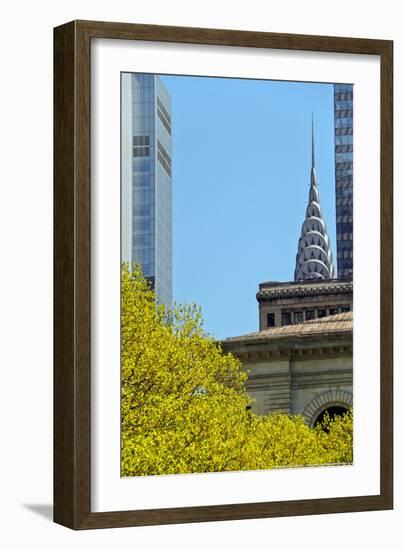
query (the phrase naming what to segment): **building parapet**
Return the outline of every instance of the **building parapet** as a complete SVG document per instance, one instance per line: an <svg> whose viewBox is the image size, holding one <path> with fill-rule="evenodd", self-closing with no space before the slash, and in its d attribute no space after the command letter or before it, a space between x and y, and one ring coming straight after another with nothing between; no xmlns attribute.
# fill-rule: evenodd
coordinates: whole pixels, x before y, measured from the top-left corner
<svg viewBox="0 0 403 550"><path fill-rule="evenodd" d="M353 283L352 278L345 278L341 279L333 279L309 281L291 282L282 283L274 282L267 282L259 284L259 290L256 295L258 303L275 301L280 299L289 298L308 298L318 296L345 295L352 295L353 291Z"/></svg>

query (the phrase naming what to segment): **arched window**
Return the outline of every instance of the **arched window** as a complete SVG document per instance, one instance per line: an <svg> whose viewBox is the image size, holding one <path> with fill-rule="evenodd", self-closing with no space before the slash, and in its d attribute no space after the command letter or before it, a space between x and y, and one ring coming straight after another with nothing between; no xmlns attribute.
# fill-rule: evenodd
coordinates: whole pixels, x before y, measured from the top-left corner
<svg viewBox="0 0 403 550"><path fill-rule="evenodd" d="M344 407L339 405L334 405L336 406L331 406L322 411L315 420L314 425L315 426L322 423L326 415L329 415L330 418L333 419L337 416L342 416L346 413L348 409Z"/></svg>

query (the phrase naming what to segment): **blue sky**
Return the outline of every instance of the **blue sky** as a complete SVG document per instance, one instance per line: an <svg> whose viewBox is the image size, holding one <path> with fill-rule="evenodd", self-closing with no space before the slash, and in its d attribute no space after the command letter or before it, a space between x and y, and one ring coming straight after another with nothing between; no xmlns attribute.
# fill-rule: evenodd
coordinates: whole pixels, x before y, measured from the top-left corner
<svg viewBox="0 0 403 550"><path fill-rule="evenodd" d="M316 164L321 202L330 237L334 257L336 256L335 223L333 111L333 85L325 84L177 76L162 76L163 81L172 97L173 144L174 248L174 301L179 302L194 302L201 305L205 321L205 329L219 339L258 330L258 306L255 296L260 282L271 280L288 281L293 279L298 239L306 208L310 178L311 148L311 116L314 115Z"/></svg>

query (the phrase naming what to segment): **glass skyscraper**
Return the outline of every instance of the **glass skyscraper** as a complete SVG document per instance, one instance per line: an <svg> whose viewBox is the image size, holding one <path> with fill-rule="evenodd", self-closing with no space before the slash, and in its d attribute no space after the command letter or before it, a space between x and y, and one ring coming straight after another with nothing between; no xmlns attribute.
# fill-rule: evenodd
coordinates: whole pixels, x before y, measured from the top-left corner
<svg viewBox="0 0 403 550"><path fill-rule="evenodd" d="M152 74L122 73L121 78L121 242L122 261L141 264L143 273L153 284L159 301L168 307L172 305L172 151L171 98L159 77Z"/></svg>
<svg viewBox="0 0 403 550"><path fill-rule="evenodd" d="M353 84L334 84L334 120L335 154L336 216L337 258L337 277L353 277Z"/></svg>

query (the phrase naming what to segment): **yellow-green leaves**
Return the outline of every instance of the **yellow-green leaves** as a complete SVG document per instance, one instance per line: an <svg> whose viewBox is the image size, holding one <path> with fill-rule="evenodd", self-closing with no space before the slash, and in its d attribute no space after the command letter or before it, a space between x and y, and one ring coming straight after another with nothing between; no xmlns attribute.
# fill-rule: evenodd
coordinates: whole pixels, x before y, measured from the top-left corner
<svg viewBox="0 0 403 550"><path fill-rule="evenodd" d="M329 422L328 431L309 429L300 417L276 414L265 417L257 416L248 410L251 401L245 390L246 375L240 362L231 355L224 355L215 341L203 331L201 309L193 305L175 306L170 312L156 303L155 294L142 275L138 266L131 271L123 265L121 289L121 351L122 475L126 476L270 468L284 466L307 465L352 461L352 416L335 423Z"/></svg>
<svg viewBox="0 0 403 550"><path fill-rule="evenodd" d="M322 447L326 451L327 457L327 462L331 463L334 462L351 463L353 460L353 411L351 408L347 413L342 416L336 416L333 420L326 414L322 425L316 428L318 438Z"/></svg>

